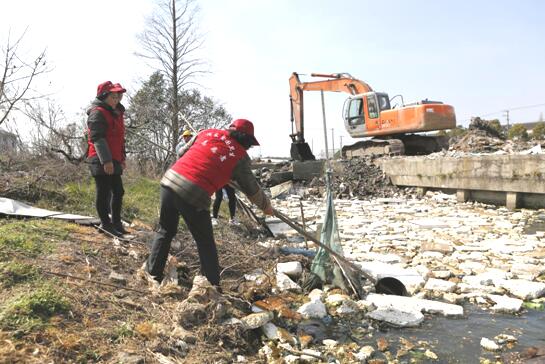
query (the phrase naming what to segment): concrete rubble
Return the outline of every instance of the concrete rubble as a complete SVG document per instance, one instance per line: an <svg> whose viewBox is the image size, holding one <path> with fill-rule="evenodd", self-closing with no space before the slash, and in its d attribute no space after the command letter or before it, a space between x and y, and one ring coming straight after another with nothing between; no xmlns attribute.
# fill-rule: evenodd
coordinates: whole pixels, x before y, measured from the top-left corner
<svg viewBox="0 0 545 364"><path fill-rule="evenodd" d="M411 295L418 294L440 300L445 296L448 303L456 300L483 301L482 307L496 311L518 312L523 301L545 296L545 240L542 232L525 233L524 227L527 222L536 220L543 212L539 210L522 210L515 212L478 203L457 203L455 196L430 191L423 199L402 199L386 201L382 199L358 200L336 200L335 204L344 254L375 278L394 277L402 281ZM320 201L307 200L303 202L307 227L314 230L323 218L323 207ZM274 204L293 218L300 218L299 197L289 197Z"/></svg>
<svg viewBox="0 0 545 364"><path fill-rule="evenodd" d="M515 314L524 310L527 301L545 296L545 232L538 231L526 232L527 226L535 221L545 220L545 213L541 210L525 210L514 211L478 203L458 203L455 196L439 192L429 192L420 199L410 195L384 198L335 200L335 205L344 255L375 279L395 277L405 284L410 297L390 296L373 293L372 284L365 285L366 297L358 301L335 289L313 290L294 309L303 322L327 322L345 317L354 322L380 322L396 327L412 327L421 325L427 316L465 317L465 305L475 305L492 313ZM319 334L313 333L308 340L267 320L270 316L263 314L261 330L266 337L290 348L291 354L283 356L284 362L319 361L318 357L332 351L347 353L353 360L365 362L389 352L377 351L370 345L350 349L326 337L321 345L312 339ZM323 219L325 206L320 198L301 199L299 195L285 194L275 200L275 208L295 219L301 220L301 203L304 210L307 229L317 231ZM284 291L301 292L301 287L294 282L306 269L294 261L277 264L277 290ZM286 239L280 240L271 239L260 244L270 247L288 242L291 248L304 249L306 242L292 238L298 234L288 229L281 229ZM481 338L482 349L492 352L502 351L508 340L498 336L493 339ZM310 356L293 350L297 346L304 348L311 344L314 351ZM428 359L437 360L437 355L428 349L424 355ZM262 352L272 361L272 354L263 346ZM397 351L403 355L403 347Z"/></svg>

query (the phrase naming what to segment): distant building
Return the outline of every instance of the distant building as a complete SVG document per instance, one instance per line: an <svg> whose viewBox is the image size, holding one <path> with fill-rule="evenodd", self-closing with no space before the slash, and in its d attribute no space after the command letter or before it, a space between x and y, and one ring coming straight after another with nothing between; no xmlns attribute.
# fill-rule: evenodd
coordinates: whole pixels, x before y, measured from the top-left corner
<svg viewBox="0 0 545 364"><path fill-rule="evenodd" d="M3 153L13 153L17 151L17 137L15 134L0 130L0 152Z"/></svg>
<svg viewBox="0 0 545 364"><path fill-rule="evenodd" d="M531 135L533 130L537 124L538 125L539 123L543 123L543 121L539 121L535 122L521 123L522 127L523 125L527 131L529 135Z"/></svg>

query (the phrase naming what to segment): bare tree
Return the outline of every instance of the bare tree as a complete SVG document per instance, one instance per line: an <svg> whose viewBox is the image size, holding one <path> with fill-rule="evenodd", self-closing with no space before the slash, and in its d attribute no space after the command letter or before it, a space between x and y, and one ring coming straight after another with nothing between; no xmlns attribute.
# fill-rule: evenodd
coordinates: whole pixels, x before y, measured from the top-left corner
<svg viewBox="0 0 545 364"><path fill-rule="evenodd" d="M142 172L151 170L155 173L162 172L173 162L175 155L171 147L172 131L169 115L169 97L171 93L163 74L155 71L130 100L130 106L125 115L128 122L126 127L127 147L127 152L138 156L137 161ZM182 90L179 95L180 112L191 120L193 127L197 129L212 128L224 128L232 119L223 106L211 98L201 94L197 89Z"/></svg>
<svg viewBox="0 0 545 364"><path fill-rule="evenodd" d="M160 0L158 10L148 20L145 31L138 37L143 49L136 54L153 62L155 69L165 75L170 93L168 105L170 122L168 123L170 148L173 152L178 141L181 127L180 118L181 109L179 96L181 91L193 82L195 76L206 72L205 67L205 62L196 55L203 42L202 37L198 35L195 21L198 10L194 0Z"/></svg>
<svg viewBox="0 0 545 364"><path fill-rule="evenodd" d="M0 72L2 72L0 79L0 125L6 121L11 112L20 110L22 105L26 104L31 101L44 96L37 93L32 87L34 82L37 77L50 71L46 65L45 50L29 60L23 59L20 54L20 48L25 32L19 38L12 43L9 33L5 46L1 50Z"/></svg>
<svg viewBox="0 0 545 364"><path fill-rule="evenodd" d="M37 155L45 155L51 157L56 157L60 154L71 163L76 164L80 163L85 157L87 153L87 148L85 128L85 119L82 115L79 122L74 122L67 120L61 108L49 100L44 107L39 103L34 103L26 108L25 113L36 126L30 133L33 152Z"/></svg>

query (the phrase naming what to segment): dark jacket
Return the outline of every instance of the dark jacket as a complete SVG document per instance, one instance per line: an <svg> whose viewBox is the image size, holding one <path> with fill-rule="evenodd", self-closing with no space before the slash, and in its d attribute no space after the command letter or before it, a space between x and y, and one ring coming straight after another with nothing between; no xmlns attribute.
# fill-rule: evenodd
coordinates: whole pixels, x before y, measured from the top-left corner
<svg viewBox="0 0 545 364"><path fill-rule="evenodd" d="M109 105L103 101L95 99L87 111L88 117L87 123L88 129L88 139L89 149L87 161L89 164L91 173L93 176L105 174L103 167L104 163L113 162L115 175L122 175L122 170L121 163L125 162L125 132L123 116L125 109L122 104L118 104L115 110Z"/></svg>

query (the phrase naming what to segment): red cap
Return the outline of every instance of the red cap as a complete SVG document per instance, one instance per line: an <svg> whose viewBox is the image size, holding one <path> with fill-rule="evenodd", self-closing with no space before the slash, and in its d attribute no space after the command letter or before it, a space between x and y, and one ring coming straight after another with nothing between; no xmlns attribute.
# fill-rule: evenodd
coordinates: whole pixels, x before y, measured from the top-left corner
<svg viewBox="0 0 545 364"><path fill-rule="evenodd" d="M127 90L124 88L118 83L113 84L111 81L107 81L98 85L97 90L97 96L99 96L114 92L119 92L123 93Z"/></svg>
<svg viewBox="0 0 545 364"><path fill-rule="evenodd" d="M250 135L253 142L252 145L260 145L258 141L256 139L254 135L254 127L252 122L248 120L244 119L235 119L228 128Z"/></svg>

